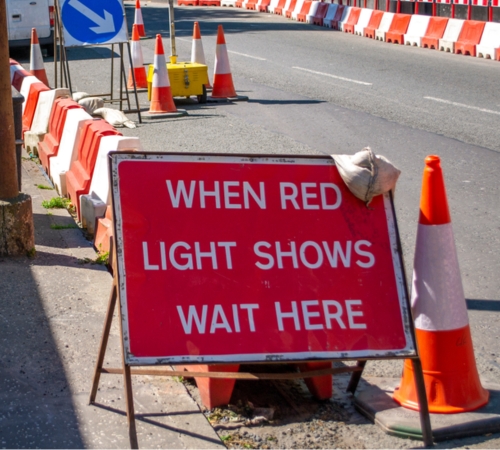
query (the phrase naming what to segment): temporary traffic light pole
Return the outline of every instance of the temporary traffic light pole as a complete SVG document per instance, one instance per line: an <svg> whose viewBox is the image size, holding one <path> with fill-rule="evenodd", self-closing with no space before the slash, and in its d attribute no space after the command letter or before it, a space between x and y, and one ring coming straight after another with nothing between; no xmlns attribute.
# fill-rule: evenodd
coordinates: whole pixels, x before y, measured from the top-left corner
<svg viewBox="0 0 500 450"><path fill-rule="evenodd" d="M101 374L120 374L124 376L126 407L131 448L138 448L131 375L151 375L250 380L311 378L349 372L353 373L347 390L354 395L367 360L410 358L413 363L423 441L429 447L433 442L422 368L416 346L392 198L389 193L375 197L368 208L351 194L343 183L332 159L323 157L276 156L144 153L111 152L110 157L114 234L113 282L90 394L90 405L95 403ZM287 373L255 373L160 370L143 366L262 363L306 363L357 360L356 366ZM117 300L119 310L122 353L122 368L104 368L104 359ZM128 227L131 222L148 224L146 228ZM200 235L199 223L205 224ZM315 209L312 223L310 209Z"/></svg>

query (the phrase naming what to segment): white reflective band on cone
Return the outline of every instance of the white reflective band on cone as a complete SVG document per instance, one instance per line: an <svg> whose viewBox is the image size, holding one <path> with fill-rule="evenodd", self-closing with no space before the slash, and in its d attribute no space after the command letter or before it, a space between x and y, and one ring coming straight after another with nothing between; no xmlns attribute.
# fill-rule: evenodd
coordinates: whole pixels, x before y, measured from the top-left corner
<svg viewBox="0 0 500 450"><path fill-rule="evenodd" d="M413 276L413 281L411 302L416 328L429 331L452 330L464 327L469 323L465 300L451 223L440 225L418 225L416 249Z"/></svg>
<svg viewBox="0 0 500 450"><path fill-rule="evenodd" d="M214 64L216 74L226 74L231 73L229 63L226 44L218 44L216 48L215 65Z"/></svg>
<svg viewBox="0 0 500 450"><path fill-rule="evenodd" d="M132 41L131 44L132 61L134 69L135 68L140 68L144 66L143 60L142 47L141 47L139 42L137 41Z"/></svg>
<svg viewBox="0 0 500 450"><path fill-rule="evenodd" d="M193 40L192 50L191 57L191 62L206 65L205 57L202 43L200 39L196 39L198 40Z"/></svg>
<svg viewBox="0 0 500 450"><path fill-rule="evenodd" d="M154 70L152 83L152 87L170 87L169 80L166 65L166 61L164 55L160 55L154 54Z"/></svg>

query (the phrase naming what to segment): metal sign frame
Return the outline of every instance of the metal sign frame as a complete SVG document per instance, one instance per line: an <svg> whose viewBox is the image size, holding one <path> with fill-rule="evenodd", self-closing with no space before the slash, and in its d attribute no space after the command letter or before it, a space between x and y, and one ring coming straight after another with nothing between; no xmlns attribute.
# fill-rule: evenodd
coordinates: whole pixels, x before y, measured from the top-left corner
<svg viewBox="0 0 500 450"><path fill-rule="evenodd" d="M114 235L111 254L113 269L113 286L111 292L95 369L90 399L90 405L95 403L101 374L122 374L124 378L124 386L131 447L138 449L132 388L132 375L182 376L186 377L231 378L250 380L307 378L330 374L350 372L352 377L347 390L354 395L367 360L396 359L408 358L413 362L416 386L420 407L420 418L423 437L425 445L432 445L432 434L422 369L415 342L414 326L411 317L403 260L392 197L389 193L384 200L384 207L388 218L390 239L395 272L397 272L397 283L402 317L407 317L405 324L405 334L412 345L398 354L391 352L372 354L368 352L352 354L335 354L304 356L290 355L290 359L280 359L277 363L301 362L315 360L332 361L357 360L356 366L325 369L296 373L188 372L183 371L139 368L133 366L155 366L168 365L179 360L169 360L164 358L136 359L127 356L127 307L124 288L124 280L122 228L127 226L120 216L120 200L118 192L117 168L120 162L131 160L152 160L156 159L189 160L245 162L249 164L266 160L281 164L307 161L334 165L334 161L327 157L301 156L281 156L230 155L211 154L111 152L109 158L110 179L112 191ZM104 368L104 359L114 311L117 304L119 309L120 328L122 352L122 368ZM276 363L272 360L253 359L246 356L237 362L252 361ZM199 358L182 359L182 365L200 363ZM211 359L209 364L224 363L235 359L219 358Z"/></svg>
<svg viewBox="0 0 500 450"><path fill-rule="evenodd" d="M130 44L128 40L128 29L123 1L124 0L120 0L124 12L123 19L124 20L123 27L126 39L121 42L117 42L119 53L119 96L115 98L114 86L113 81L115 73L115 42L100 44L92 44L82 45L82 47L93 45L94 46L111 46L111 59L110 90L108 93L96 94L90 94L91 96L104 97L104 103L119 103L119 109L125 113L138 113L138 122L142 124L142 120L138 97L134 70L131 70L133 85L133 92L136 106L133 110L131 106L130 93L127 87L127 75L124 62L125 45L127 49L130 69L133 65ZM65 42L61 12L60 0L54 0L54 87L67 87L72 95L73 93L67 49ZM124 101L127 105L127 109L123 109Z"/></svg>

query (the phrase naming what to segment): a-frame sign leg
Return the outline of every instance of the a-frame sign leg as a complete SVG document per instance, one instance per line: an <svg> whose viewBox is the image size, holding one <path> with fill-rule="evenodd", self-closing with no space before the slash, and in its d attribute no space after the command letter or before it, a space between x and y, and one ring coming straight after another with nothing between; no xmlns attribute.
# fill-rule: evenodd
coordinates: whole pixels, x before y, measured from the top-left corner
<svg viewBox="0 0 500 450"><path fill-rule="evenodd" d="M113 316L116 306L118 296L117 293L117 282L115 276L109 299L108 307L105 319L98 355L94 372L92 387L89 400L89 404L93 404L95 401L101 375L111 327ZM138 444L135 419L131 374L130 366L125 363L125 354L122 341L122 359L124 379L124 385L126 405L126 410L129 429L129 435L130 445L132 449L138 449ZM122 338L121 319L120 321L120 332ZM121 312L119 307L119 317L121 317Z"/></svg>
<svg viewBox="0 0 500 450"><path fill-rule="evenodd" d="M423 442L426 447L433 447L433 441L429 411L422 366L420 358L412 359L413 369L415 380L415 384L419 405L420 423L421 425Z"/></svg>
<svg viewBox="0 0 500 450"><path fill-rule="evenodd" d="M134 405L131 374L131 367L126 363L125 350L123 343L123 327L121 319L121 309L120 304L118 305L120 321L120 334L122 350L122 358L124 381L124 385L126 405L127 418L129 430L129 438L131 449L138 449L138 442L136 428Z"/></svg>
<svg viewBox="0 0 500 450"><path fill-rule="evenodd" d="M112 287L109 299L108 306L99 348L98 356L95 367L92 387L89 400L89 404L94 404L97 392L102 369L109 336L114 312L116 306L117 296L117 289L116 278L114 278Z"/></svg>

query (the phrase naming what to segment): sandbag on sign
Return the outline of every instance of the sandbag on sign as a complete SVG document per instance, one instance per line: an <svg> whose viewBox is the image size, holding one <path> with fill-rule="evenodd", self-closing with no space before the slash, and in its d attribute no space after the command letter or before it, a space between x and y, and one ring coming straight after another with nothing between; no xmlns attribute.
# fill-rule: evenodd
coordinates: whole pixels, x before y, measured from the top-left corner
<svg viewBox="0 0 500 450"><path fill-rule="evenodd" d="M394 166L391 162L381 155L375 155L369 146L354 155L331 155L335 162L341 176L351 193L368 205L374 196L382 194L394 189L401 171Z"/></svg>

